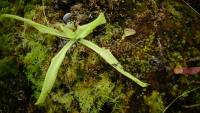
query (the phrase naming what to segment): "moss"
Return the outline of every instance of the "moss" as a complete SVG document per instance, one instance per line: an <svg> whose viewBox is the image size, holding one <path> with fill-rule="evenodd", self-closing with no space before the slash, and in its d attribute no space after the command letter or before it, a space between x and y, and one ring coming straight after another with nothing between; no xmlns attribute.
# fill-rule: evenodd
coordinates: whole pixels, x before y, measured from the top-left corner
<svg viewBox="0 0 200 113"><path fill-rule="evenodd" d="M29 81L33 84L32 88L36 91L35 92L34 96L38 95L39 91L41 87L43 78L45 76L41 76L46 74L45 73L46 70L44 66L44 60L46 60L48 53L47 55L47 51L46 48L39 43L37 42L32 41L31 43L31 40L28 44L28 45L30 48L30 52L29 52L25 55L23 59L23 63L25 67L25 71L28 81Z"/></svg>
<svg viewBox="0 0 200 113"><path fill-rule="evenodd" d="M102 0L98 1L94 0L90 2L77 0L79 1L60 0L59 4L55 3L51 4L52 0L44 0L44 7L41 0L32 0L28 2L18 0L9 2L5 1L0 1L1 13L10 13L24 16L40 23L52 26L57 22L62 22L61 17L66 10L65 6L73 12L76 12L74 19L80 19L77 14L84 14L83 24L89 21L101 11L105 11L105 13L108 23L105 27L100 27L93 32L87 39L92 40L99 45L110 49L125 68L128 71L148 81L150 78L159 85L156 88L152 85L149 86L148 92L152 89L161 89L158 91L153 91L150 95L142 94L138 87L128 80L117 73L96 54L89 49L87 49L80 45L75 46L68 52L60 70L56 84L52 92L44 105L47 112L51 113L56 112L74 112L72 113L87 112L95 113L102 112L112 112L116 113L146 111L158 113L162 111L163 107L163 103L169 104L170 97L166 94L163 101L161 93L165 93L175 97L189 87L193 87L199 84L199 79L198 75L189 77L183 76L173 76L171 69L178 65L190 67L200 66L199 58L200 54L199 47L200 42L199 39L200 34L198 25L199 20L192 10L179 1L171 0L172 1L152 0L148 1L140 0ZM18 64L24 63L23 70L30 81L31 81L34 92L33 96L37 97L37 93L41 86L42 80L46 72L52 58L67 41L62 40L58 40L54 37L47 35L42 35L25 24L23 29L20 23L13 20L3 21L0 23L3 27L0 31L1 36L0 41L0 54L1 58L0 63L0 67L1 75L14 75L20 70L16 70ZM197 92L181 100L181 103L190 104L199 103L199 93ZM123 32L122 28L130 28L136 30L136 35L128 37L124 41L119 41ZM177 111L186 112L180 104L170 110L173 112ZM54 10L53 5L61 7L63 4L64 9ZM143 100L148 107L142 106ZM47 21L43 13L45 8ZM145 95L144 98L140 98L141 95ZM154 78L151 77L153 71ZM195 112L195 109L189 109ZM17 60L12 60L16 58L17 56Z"/></svg>
<svg viewBox="0 0 200 113"><path fill-rule="evenodd" d="M86 65L85 63L85 59L80 58L84 56L82 56L81 48L83 47L78 47L76 48L75 48L73 52L71 52L69 56L66 57L62 66L63 68L60 69L58 76L61 80L61 81L70 86L75 83L75 82L80 81L86 76L85 73L86 70L84 70L85 66L88 64L90 64L90 60Z"/></svg>
<svg viewBox="0 0 200 113"><path fill-rule="evenodd" d="M1 112L23 112L27 111L27 107L26 104L27 104L29 100L30 92L31 92L24 73L21 59L19 58L23 53L23 49L21 45L20 32L21 28L19 27L19 23L14 20L10 19L1 18L0 21L0 27L1 25L0 34L0 79L1 77L0 84L0 89L2 90L0 94L1 96L0 102L0 106ZM23 0L10 1L8 0L1 0L0 3L0 15L6 13L10 13L20 15L24 14L23 13Z"/></svg>
<svg viewBox="0 0 200 113"><path fill-rule="evenodd" d="M25 97L31 96L27 94L28 92L29 91L27 82L25 77L21 70L20 71L21 66L20 62L19 62L17 57L13 56L4 56L4 58L1 58L0 61L0 90L1 88L0 96L1 94L0 103L1 108L0 106L2 112L17 112L26 111L27 107L23 105L26 104L27 98Z"/></svg>
<svg viewBox="0 0 200 113"><path fill-rule="evenodd" d="M62 91L64 90L60 90L60 91L52 95L52 100L53 98L54 102L57 102L63 105L66 110L67 111L69 111L73 109L71 108L70 108L72 104L72 103L74 100L74 96L70 94L66 94ZM56 111L55 109L54 111Z"/></svg>
<svg viewBox="0 0 200 113"><path fill-rule="evenodd" d="M114 26L107 24L106 27L106 31L105 35L102 39L101 41L107 43L111 41L113 35L112 30L114 27Z"/></svg>
<svg viewBox="0 0 200 113"><path fill-rule="evenodd" d="M179 94L178 91L179 93L178 89L179 89L177 84L176 84L174 85L173 85L170 91L171 95L175 97Z"/></svg>
<svg viewBox="0 0 200 113"><path fill-rule="evenodd" d="M0 52L1 55L5 55L9 52L13 50L12 45L13 47L12 41L13 43L12 39L15 38L11 35L13 34L2 34L0 40L1 46L0 44L0 48L1 54Z"/></svg>
<svg viewBox="0 0 200 113"><path fill-rule="evenodd" d="M151 71L152 67L151 63L150 65L150 61L151 61L153 57L152 52L153 52L152 48L154 47L155 33L150 33L149 35L143 38L142 43L143 44L140 44L135 47L134 46L134 51L132 57L128 57L126 60L129 62L132 67L135 67L131 70L134 71L132 72L139 73L145 76L145 75Z"/></svg>
<svg viewBox="0 0 200 113"><path fill-rule="evenodd" d="M101 36L101 39L100 40L102 43L104 45L112 43L112 41L117 39L121 38L122 32L123 32L121 27L116 24L117 25L107 24L106 23L105 31L105 35Z"/></svg>
<svg viewBox="0 0 200 113"><path fill-rule="evenodd" d="M168 11L170 13L175 17L179 19L182 18L182 14L178 11L176 10L174 4L172 5L168 3L166 7L166 8Z"/></svg>
<svg viewBox="0 0 200 113"><path fill-rule="evenodd" d="M78 87L75 91L75 96L77 99L79 103L80 109L81 107L81 112L84 113L85 113L89 112L92 107L94 103L94 98L95 98L92 94L92 89L88 88L86 88L82 87L82 83L80 88L80 86L78 86Z"/></svg>
<svg viewBox="0 0 200 113"><path fill-rule="evenodd" d="M145 2L137 1L136 0L135 7L140 13L140 11L144 11L148 9L147 4Z"/></svg>
<svg viewBox="0 0 200 113"><path fill-rule="evenodd" d="M144 100L145 104L149 106L149 112L152 113L162 113L163 109L164 111L164 106L163 102L162 97L159 92L155 91L154 90L150 96L144 96Z"/></svg>
<svg viewBox="0 0 200 113"><path fill-rule="evenodd" d="M99 81L90 81L94 83L85 84L81 82L77 84L76 85L74 90L75 98L78 100L80 108L81 108L81 112L85 113L86 112L95 111L99 111L106 102L109 102L109 97L110 99L114 98L112 96L110 97L112 89L114 88L114 84L110 82L110 81L104 73L102 76L102 79ZM90 86L93 84L93 87Z"/></svg>
<svg viewBox="0 0 200 113"><path fill-rule="evenodd" d="M135 68L133 70L134 72L143 74L144 76L145 74L145 73L149 72L151 68L149 61L145 59L140 59L139 57L135 56L134 56L131 62L131 66L132 64Z"/></svg>
<svg viewBox="0 0 200 113"><path fill-rule="evenodd" d="M51 112L56 112L64 109L64 111L73 112L77 112L86 113L90 112L91 113L99 113L100 111L104 112L108 111L102 107L109 105L112 112L116 113L121 112L125 112L126 109L127 111L126 105L128 105L130 96L133 94L133 90L128 91L125 93L123 93L123 85L117 86L114 85L109 78L107 73L104 73L100 75L100 79L98 80L93 78L86 79L78 82L71 87L67 93L65 93L64 89L60 89L56 92L52 93L51 100L48 100L47 104L45 105L49 105L46 107L51 107ZM58 103L60 104L55 104Z"/></svg>
<svg viewBox="0 0 200 113"><path fill-rule="evenodd" d="M12 56L8 57L5 57L1 59L0 60L0 71L1 75L0 73L0 78L3 77L14 76L18 73L18 69L16 68L18 68L16 64L16 62L14 58L15 57L10 57Z"/></svg>
<svg viewBox="0 0 200 113"><path fill-rule="evenodd" d="M148 37L144 40L145 42L144 41L144 46L142 50L142 52L147 53L151 50L153 43L155 39L155 33L150 33Z"/></svg>
<svg viewBox="0 0 200 113"><path fill-rule="evenodd" d="M168 58L169 62L171 62L172 66L171 64L171 67L175 67L175 65L179 65L182 64L183 60L183 58L181 54L182 53L176 52L171 52L167 55L170 55L168 56L169 60Z"/></svg>

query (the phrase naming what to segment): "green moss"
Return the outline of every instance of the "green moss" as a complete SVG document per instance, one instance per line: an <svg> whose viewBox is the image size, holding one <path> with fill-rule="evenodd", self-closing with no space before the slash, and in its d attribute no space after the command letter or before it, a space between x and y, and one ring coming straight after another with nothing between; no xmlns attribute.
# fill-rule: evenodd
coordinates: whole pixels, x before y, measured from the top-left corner
<svg viewBox="0 0 200 113"><path fill-rule="evenodd" d="M87 84L84 88L83 85L85 84L81 83L77 84L74 92L75 94L75 98L79 101L80 109L81 107L81 112L85 113L87 112L94 111L98 110L97 111L101 109L103 105L107 102L109 102L109 98L113 98L111 97L110 97L112 89L114 88L114 84L112 83L111 82L105 74L103 75L101 80L93 84L93 87L88 87Z"/></svg>
<svg viewBox="0 0 200 113"><path fill-rule="evenodd" d="M182 18L182 14L174 8L174 6L170 4L167 4L167 9L169 13L170 13L175 17L179 19Z"/></svg>
<svg viewBox="0 0 200 113"><path fill-rule="evenodd" d="M9 52L13 50L12 46L13 46L12 42L14 41L11 39L15 39L14 38L12 34L2 34L0 40L0 44L1 42L0 46L0 50L2 55L5 55Z"/></svg>
<svg viewBox="0 0 200 113"><path fill-rule="evenodd" d="M116 24L114 25L110 24L106 24L105 30L106 28L105 35L100 38L102 39L100 39L103 44L109 44L114 40L118 38L122 38L119 36L121 36L123 32L122 28L118 25Z"/></svg>
<svg viewBox="0 0 200 113"><path fill-rule="evenodd" d="M150 33L152 34L148 34L150 35L146 38L145 39L144 46L142 50L143 53L147 53L151 50L153 46L153 42L155 39L155 33Z"/></svg>
<svg viewBox="0 0 200 113"><path fill-rule="evenodd" d="M144 11L148 9L147 4L145 2L137 1L136 0L135 7L137 10L137 11L141 12L139 11Z"/></svg>
<svg viewBox="0 0 200 113"><path fill-rule="evenodd" d="M162 98L159 92L155 91L154 90L150 96L144 96L144 100L145 104L149 106L149 113L162 113L163 109L164 111L164 106Z"/></svg>
<svg viewBox="0 0 200 113"><path fill-rule="evenodd" d="M154 56L152 55L153 49L151 48L154 48L155 33L150 33L149 35L143 38L141 42L143 43L138 45L134 48L134 52L132 57L128 57L126 60L129 62L130 66L131 67L135 67L131 69L133 70L132 71L136 73L139 73L145 76L146 76L146 74L150 72L152 68L152 64L151 66L150 61Z"/></svg>
<svg viewBox="0 0 200 113"><path fill-rule="evenodd" d="M15 76L18 72L17 65L15 60L14 57L10 57L12 56L8 57L5 57L1 59L0 60L0 71L1 75L0 73L0 79L2 77Z"/></svg>
<svg viewBox="0 0 200 113"><path fill-rule="evenodd" d="M86 60L88 67L90 65L94 65L99 63L100 60L99 59L98 53L97 55L95 52L91 52L91 54L90 52L87 58L87 62Z"/></svg>
<svg viewBox="0 0 200 113"><path fill-rule="evenodd" d="M93 91L92 93L92 89L88 88L86 88L82 87L82 84L80 84L80 87L79 85L75 91L75 96L77 99L79 103L80 109L81 107L81 112L84 113L85 113L89 112L92 107L94 103L95 98L93 94L92 96Z"/></svg>
<svg viewBox="0 0 200 113"><path fill-rule="evenodd" d="M112 30L112 29L115 27L109 24L107 24L106 27L106 31L105 35L102 39L102 41L107 43L111 41L113 35Z"/></svg>
<svg viewBox="0 0 200 113"><path fill-rule="evenodd" d="M46 107L51 107L51 112L57 112L53 110L55 110L60 111L64 105L64 110L70 112L91 113L98 113L102 110L103 106L107 104L110 105L111 109L113 113L124 112L125 112L126 108L126 105L128 105L130 96L133 94L133 90L128 91L125 93L123 93L124 87L123 85L115 86L115 85L109 78L107 73L104 73L100 75L100 80L95 79L90 77L91 78L80 81L73 85L67 93L64 93L64 90L60 89L56 92L52 93L51 100L48 100L47 104L48 106ZM59 105L57 104L55 103L59 103Z"/></svg>
<svg viewBox="0 0 200 113"><path fill-rule="evenodd" d="M140 73L145 75L145 73L149 72L151 68L151 66L148 60L149 59L141 59L137 56L133 56L132 58L133 58L131 62L131 66L132 65L136 68L132 69L134 70L134 72Z"/></svg>
<svg viewBox="0 0 200 113"><path fill-rule="evenodd" d="M58 75L61 80L66 84L70 86L76 82L76 81L80 81L86 76L85 74L85 70L84 70L86 65L91 63L89 62L85 63L85 59L80 58L84 56L81 55L82 52L80 52L82 47L77 47L77 49L76 47L72 53L70 53L70 54L64 61L64 63L63 68L61 68Z"/></svg>
<svg viewBox="0 0 200 113"><path fill-rule="evenodd" d="M179 65L183 63L183 58L181 54L182 53L176 52L170 52L167 57L169 58L168 61L169 62L171 66L169 67L176 67L174 66Z"/></svg>
<svg viewBox="0 0 200 113"><path fill-rule="evenodd" d="M58 103L63 105L66 110L67 111L73 110L69 107L71 107L72 103L74 100L74 96L73 96L70 94L66 94L62 91L64 90L60 90L60 91L52 95L52 99L56 102L58 102Z"/></svg>
<svg viewBox="0 0 200 113"><path fill-rule="evenodd" d="M48 56L46 48L38 42L30 41L28 43L28 47L30 48L30 52L27 53L23 58L23 63L25 67L25 73L27 77L28 81L29 81L33 84L32 88L36 91L35 92L34 96L37 96L39 92L38 92L41 87L42 83L42 80L44 76L41 75L45 75L46 70L44 66L44 60L46 60L47 56Z"/></svg>
<svg viewBox="0 0 200 113"><path fill-rule="evenodd" d="M171 95L175 97L179 94L179 88L177 84L173 85L170 91Z"/></svg>
<svg viewBox="0 0 200 113"><path fill-rule="evenodd" d="M170 75L160 70L168 68L172 69L177 65L192 67L191 66L200 66L199 60L200 52L199 53L200 35L198 24L198 17L186 6L180 2L174 0L170 1L154 0L157 3L154 4L149 1L140 0L136 0L130 10L120 6L123 1L101 0L99 7L94 1L89 5L84 6L85 2L78 2L84 5L80 9L84 9L93 15L103 8L105 3L109 7L105 13L109 22L113 24L107 24L105 28L95 30L95 34L100 33L101 36L92 34L92 40L103 47L108 47L120 61L127 71L134 73L144 78L149 76L149 73L155 65L155 76L156 82L166 81L166 85L160 85L166 89L164 92L168 92L171 96L176 97L188 87L192 87L197 84L199 79L198 75L188 77L184 76L178 77L175 81L170 69ZM79 45L73 48L65 59L61 69L60 69L57 81L53 91L48 98L45 107L46 111L50 113L59 112L71 112L75 113L86 112L95 113L104 112L103 106L111 108L113 113L122 113L137 107L139 112L143 109L152 113L158 113L162 111L163 107L163 102L161 92L154 91L149 95L144 96L144 101L148 108L144 107L140 104L141 98L134 100L131 98L134 93L133 87L137 89L136 87L120 77L114 71L110 71L110 67L103 62L97 54ZM41 86L41 82L48 67L53 54L56 54L63 42L62 40L57 40L53 37L48 35L42 35L26 25L24 25L24 33L21 26L16 21L12 20L4 21L0 23L3 26L0 30L0 54L1 58L0 63L0 72L1 77L6 77L6 75L14 75L18 73L17 66L22 63L24 64L23 71L32 83L32 87L35 92L33 96L37 95L37 91ZM43 24L47 24L43 12L43 6L41 6L41 0L31 0L25 4L22 0L15 2L0 1L1 13L9 13L21 15ZM60 16L64 13L61 11L55 11L52 7L48 6L46 10L46 16L49 24L58 22ZM118 42L123 33L122 28L118 23L126 27L135 29L137 33L132 37L126 38L123 42ZM191 102L187 105L199 103L199 91L186 98L179 100L183 102ZM171 108L171 112L180 111L183 106L177 105L179 108ZM153 66L150 62L154 58L159 60ZM45 0L45 6L52 1ZM125 24L120 18L127 20ZM141 96L140 91L135 97ZM155 16L154 13L158 13L158 17ZM158 39L160 42L160 48L158 45ZM157 73L161 74L162 76L157 76ZM131 3L131 0L124 2ZM167 87L171 86L170 91ZM88 8L94 9L94 12ZM130 104L134 101L134 105ZM156 4L159 9L156 9ZM95 9L97 5L98 10ZM17 62L15 59L17 56Z"/></svg>

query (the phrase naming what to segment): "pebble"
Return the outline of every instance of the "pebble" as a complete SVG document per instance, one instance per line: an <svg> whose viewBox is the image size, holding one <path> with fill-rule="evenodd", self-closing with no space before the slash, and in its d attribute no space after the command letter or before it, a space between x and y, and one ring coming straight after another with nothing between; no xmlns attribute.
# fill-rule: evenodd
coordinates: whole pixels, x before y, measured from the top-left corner
<svg viewBox="0 0 200 113"><path fill-rule="evenodd" d="M63 21L66 22L68 21L72 14L70 13L66 13L63 17Z"/></svg>

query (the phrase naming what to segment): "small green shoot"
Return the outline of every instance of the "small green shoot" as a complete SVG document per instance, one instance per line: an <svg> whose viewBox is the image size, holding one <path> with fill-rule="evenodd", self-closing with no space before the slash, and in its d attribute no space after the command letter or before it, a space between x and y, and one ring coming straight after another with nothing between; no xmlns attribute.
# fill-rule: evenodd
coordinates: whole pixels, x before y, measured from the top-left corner
<svg viewBox="0 0 200 113"><path fill-rule="evenodd" d="M182 94L177 97L166 107L165 108L162 113L165 113L170 106L177 100L182 97L187 97L189 93L193 92L199 89L200 89L200 87L196 87L198 88L195 88L191 90L187 90L182 93Z"/></svg>
<svg viewBox="0 0 200 113"><path fill-rule="evenodd" d="M90 48L100 55L100 56L119 72L135 82L142 87L147 87L149 84L141 81L124 70L122 66L118 61L112 54L108 49L102 48L98 46L90 41L83 39L84 38L88 35L98 26L106 23L106 21L105 17L103 13L99 13L101 14L93 21L87 24L80 26L79 25L74 33L71 29L61 26L62 31L49 27L39 24L28 19L23 18L15 15L3 14L2 17L13 18L18 20L23 21L28 24L32 26L41 32L53 35L60 37L68 38L70 40L59 52L52 60L49 68L46 74L46 75L41 92L41 93L36 103L34 104L38 105L40 105L45 102L46 97L50 92L55 82L57 75L59 69L67 51L75 42L78 42Z"/></svg>
<svg viewBox="0 0 200 113"><path fill-rule="evenodd" d="M122 35L122 39L120 40L124 40L125 38L126 37L131 36L136 34L136 31L134 29L126 28L124 30L124 34Z"/></svg>

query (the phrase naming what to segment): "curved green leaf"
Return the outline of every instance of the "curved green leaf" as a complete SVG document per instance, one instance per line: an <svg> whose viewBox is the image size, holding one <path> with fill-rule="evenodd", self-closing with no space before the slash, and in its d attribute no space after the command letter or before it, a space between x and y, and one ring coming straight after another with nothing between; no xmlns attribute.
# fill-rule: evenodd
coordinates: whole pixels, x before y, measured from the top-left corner
<svg viewBox="0 0 200 113"><path fill-rule="evenodd" d="M39 98L35 104L38 105L42 104L45 101L46 97L51 90L53 86L57 76L58 71L64 58L67 51L75 42L76 41L69 41L59 52L52 60L49 68L46 74L46 75L43 85Z"/></svg>
<svg viewBox="0 0 200 113"><path fill-rule="evenodd" d="M122 66L118 61L112 54L108 49L102 48L93 43L89 41L84 39L80 39L79 42L84 45L90 48L100 55L102 58L103 56L103 59L107 62L119 72L135 82L142 87L146 87L150 84L146 83L145 83L141 81L129 73L124 70Z"/></svg>
<svg viewBox="0 0 200 113"><path fill-rule="evenodd" d="M70 33L61 32L56 29L49 27L43 25L35 22L29 19L23 18L19 16L7 14L2 14L1 17L4 17L16 19L22 21L23 21L28 24L29 24L38 30L42 33L45 33L61 37L64 37L72 39L74 37L71 35L75 33L70 30L66 30ZM64 28L67 29L69 28Z"/></svg>

